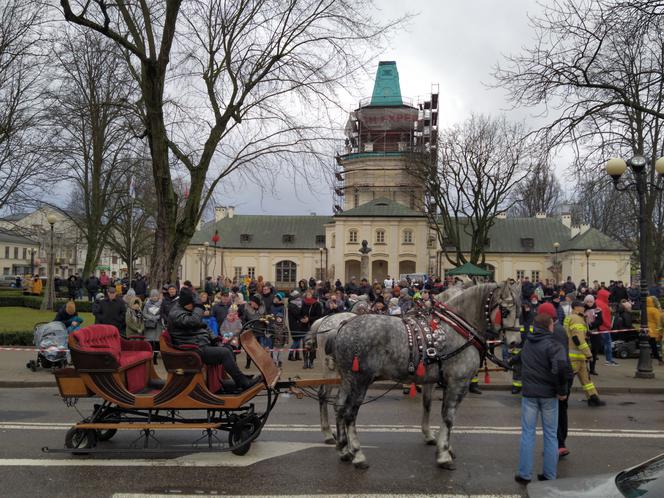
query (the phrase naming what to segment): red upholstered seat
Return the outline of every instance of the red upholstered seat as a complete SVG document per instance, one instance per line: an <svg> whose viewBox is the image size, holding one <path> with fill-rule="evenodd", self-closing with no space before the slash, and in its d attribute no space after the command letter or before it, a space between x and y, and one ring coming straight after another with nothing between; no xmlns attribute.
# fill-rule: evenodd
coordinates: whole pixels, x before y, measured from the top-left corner
<svg viewBox="0 0 664 498"><path fill-rule="evenodd" d="M146 388L148 377L148 366L152 358L152 347L147 341L127 340L121 337L117 328L111 325L95 324L79 329L71 334L77 349L84 352L112 354L121 370L125 371L127 389L131 392L138 392Z"/></svg>

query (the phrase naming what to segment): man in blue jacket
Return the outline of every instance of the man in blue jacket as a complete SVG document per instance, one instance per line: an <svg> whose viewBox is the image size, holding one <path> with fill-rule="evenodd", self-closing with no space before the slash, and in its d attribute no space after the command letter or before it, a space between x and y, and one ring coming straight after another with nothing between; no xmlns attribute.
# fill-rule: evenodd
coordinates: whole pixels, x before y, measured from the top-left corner
<svg viewBox="0 0 664 498"><path fill-rule="evenodd" d="M567 360L563 346L553 337L554 321L548 314L538 313L533 320L533 332L528 335L521 353L522 377L521 437L520 444L519 467L514 480L525 485L532 480L533 456L537 421L541 414L544 443L543 473L538 475L538 480L554 480L557 475L558 449L557 431L558 421L558 401L567 398L568 369Z"/></svg>

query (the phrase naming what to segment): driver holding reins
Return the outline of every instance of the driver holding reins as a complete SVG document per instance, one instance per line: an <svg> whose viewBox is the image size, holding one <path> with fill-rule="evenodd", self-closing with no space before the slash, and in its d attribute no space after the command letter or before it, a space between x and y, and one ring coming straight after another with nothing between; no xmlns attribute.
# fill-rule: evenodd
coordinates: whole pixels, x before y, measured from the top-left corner
<svg viewBox="0 0 664 498"><path fill-rule="evenodd" d="M203 319L203 308L195 304L194 294L187 288L182 288L178 299L170 311L168 317L168 330L174 346L187 345L195 345L199 349L195 350L200 356L205 365L217 365L221 364L239 388L245 390L262 381L262 376L251 378L242 373L236 363L234 354L230 346L217 344L216 339Z"/></svg>

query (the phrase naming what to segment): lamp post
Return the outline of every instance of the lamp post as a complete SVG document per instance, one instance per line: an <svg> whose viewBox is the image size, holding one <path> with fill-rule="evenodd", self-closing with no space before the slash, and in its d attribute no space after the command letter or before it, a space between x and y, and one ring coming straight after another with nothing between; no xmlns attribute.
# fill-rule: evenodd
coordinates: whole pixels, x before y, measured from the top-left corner
<svg viewBox="0 0 664 498"><path fill-rule="evenodd" d="M323 251L324 251L322 247L319 247L320 261L320 267L319 265L320 271L319 276L320 280L323 280Z"/></svg>
<svg viewBox="0 0 664 498"><path fill-rule="evenodd" d="M557 257L559 246L560 248L560 243L555 241L553 245L554 249L554 264L555 274L554 272L555 283L554 288L558 286L560 282L559 283L558 266L558 257Z"/></svg>
<svg viewBox="0 0 664 498"><path fill-rule="evenodd" d="M47 285L40 309L43 311L49 310L53 310L54 300L55 295L54 276L55 265L54 258L54 225L58 218L52 213L47 216L47 220L50 226L50 252L48 257L47 280Z"/></svg>
<svg viewBox="0 0 664 498"><path fill-rule="evenodd" d="M209 242L205 240L204 244L204 248L205 266L205 274L204 279L205 277L206 281L209 273L209 261L208 256Z"/></svg>
<svg viewBox="0 0 664 498"><path fill-rule="evenodd" d="M652 367L651 350L647 335L648 323L646 310L648 274L647 265L647 232L645 212L646 193L649 185L646 176L646 159L641 156L636 156L626 161L620 158L610 158L606 165L606 172L612 177L614 188L619 191L636 190L639 206L638 220L639 224L640 287L641 318L640 323L639 346L640 350L639 359L635 376L639 378L654 378L654 373ZM620 185L620 179L629 166L636 180L628 184ZM664 176L664 158L659 158L655 164L655 170L660 177ZM651 182L650 187L653 189L662 190L661 186Z"/></svg>
<svg viewBox="0 0 664 498"><path fill-rule="evenodd" d="M216 260L217 245L220 239L220 237L218 231L219 230L215 230L215 232L211 238L212 241L214 246L213 252L214 258L214 265L213 272L217 273L216 272L216 264L217 258ZM223 272L223 267L222 269L222 274Z"/></svg>
<svg viewBox="0 0 664 498"><path fill-rule="evenodd" d="M590 255L593 251L589 248L585 250L586 260L586 284L588 288L589 289L590 289L589 268L589 261Z"/></svg>
<svg viewBox="0 0 664 498"><path fill-rule="evenodd" d="M199 265L199 287L203 287L203 267L204 253L204 249L199 247L197 253L198 253Z"/></svg>

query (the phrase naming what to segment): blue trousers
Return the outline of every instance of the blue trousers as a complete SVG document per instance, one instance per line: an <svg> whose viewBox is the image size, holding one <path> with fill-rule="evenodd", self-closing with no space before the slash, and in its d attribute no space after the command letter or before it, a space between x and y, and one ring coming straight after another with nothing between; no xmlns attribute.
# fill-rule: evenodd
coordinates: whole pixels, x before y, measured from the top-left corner
<svg viewBox="0 0 664 498"><path fill-rule="evenodd" d="M518 474L525 479L532 480L533 464L533 456L535 445L536 428L538 418L541 414L544 441L543 464L543 473L546 478L551 480L556 479L557 473L558 451L557 433L558 417L558 398L530 398L523 396L521 407L521 432Z"/></svg>
<svg viewBox="0 0 664 498"><path fill-rule="evenodd" d="M612 347L612 343L611 334L605 332L602 336L603 345L606 361L610 363L613 362Z"/></svg>

